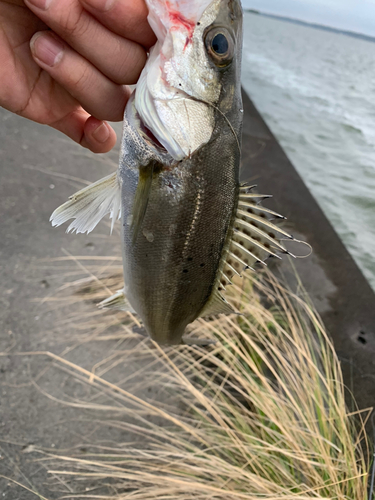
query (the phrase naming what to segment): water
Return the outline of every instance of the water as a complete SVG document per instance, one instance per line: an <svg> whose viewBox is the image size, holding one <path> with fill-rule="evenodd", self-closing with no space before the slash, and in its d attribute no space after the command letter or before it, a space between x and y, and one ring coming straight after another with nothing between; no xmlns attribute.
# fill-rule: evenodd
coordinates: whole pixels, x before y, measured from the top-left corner
<svg viewBox="0 0 375 500"><path fill-rule="evenodd" d="M244 87L276 136L367 278L375 290L375 44L346 36L251 14L245 13L243 80Z"/></svg>

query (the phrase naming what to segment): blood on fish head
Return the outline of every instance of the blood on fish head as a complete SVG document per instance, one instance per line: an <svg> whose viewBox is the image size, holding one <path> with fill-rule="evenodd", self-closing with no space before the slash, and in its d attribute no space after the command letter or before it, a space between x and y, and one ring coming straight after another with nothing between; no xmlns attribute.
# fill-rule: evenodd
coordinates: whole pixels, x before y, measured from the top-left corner
<svg viewBox="0 0 375 500"><path fill-rule="evenodd" d="M185 29L192 34L195 25L199 20L206 9L213 0L145 0L149 8L149 21L152 26L156 22L162 24L167 32L172 28L179 29ZM163 37L163 33L155 32L159 40Z"/></svg>

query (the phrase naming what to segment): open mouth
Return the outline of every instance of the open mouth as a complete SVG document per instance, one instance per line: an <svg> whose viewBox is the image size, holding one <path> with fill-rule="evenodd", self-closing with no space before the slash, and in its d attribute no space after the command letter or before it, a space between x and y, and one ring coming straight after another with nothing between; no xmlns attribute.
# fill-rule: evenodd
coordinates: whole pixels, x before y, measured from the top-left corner
<svg viewBox="0 0 375 500"><path fill-rule="evenodd" d="M168 153L166 149L155 136L151 130L146 126L139 115L138 116L138 117L140 124L139 130L140 134L144 137L147 142L151 143L151 145L159 150L163 153Z"/></svg>

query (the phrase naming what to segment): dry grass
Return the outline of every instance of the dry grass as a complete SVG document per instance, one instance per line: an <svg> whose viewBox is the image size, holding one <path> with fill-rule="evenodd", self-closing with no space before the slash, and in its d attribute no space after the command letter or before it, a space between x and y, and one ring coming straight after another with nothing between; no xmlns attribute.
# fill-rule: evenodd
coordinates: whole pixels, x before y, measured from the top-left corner
<svg viewBox="0 0 375 500"><path fill-rule="evenodd" d="M91 483L109 486L112 495L99 493L94 487L85 494L68 495L63 498L142 499L174 500L283 499L300 500L310 498L367 500L369 453L364 427L369 412L347 413L340 365L331 342L317 314L311 305L279 284L270 273L264 273L232 287L228 298L243 314L198 321L189 329L192 337L216 339L216 344L206 347L161 348L147 339L110 354L90 372L63 359L58 360L64 368L107 398L102 404L99 397L79 404L86 409L103 409L108 414L107 425L124 430L134 436L134 443L110 445L92 443L88 455L53 456L53 473L79 484ZM137 318L121 313L92 313L90 317L80 318L78 327L86 342L94 338L116 339L134 338L139 325ZM79 299L98 302L121 287L118 263L113 261L99 277L94 277L96 269L91 270L85 282L78 280L71 286L78 287L79 293L66 293L67 306ZM143 360L142 369L133 376L113 381L110 374L135 356ZM146 391L143 397L135 395L140 386ZM110 417L111 411L116 411L116 418Z"/></svg>

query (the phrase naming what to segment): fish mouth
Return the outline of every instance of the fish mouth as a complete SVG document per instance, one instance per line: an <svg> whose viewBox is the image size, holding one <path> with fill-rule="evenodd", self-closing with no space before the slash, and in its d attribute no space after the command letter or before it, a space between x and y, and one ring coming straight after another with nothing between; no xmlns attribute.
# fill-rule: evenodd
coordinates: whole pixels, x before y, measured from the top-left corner
<svg viewBox="0 0 375 500"><path fill-rule="evenodd" d="M155 136L151 130L147 127L137 112L138 116L136 117L138 118L140 123L139 130L140 134L150 145L152 147L158 150L158 152L162 153L163 154L168 154L167 150L160 142Z"/></svg>
<svg viewBox="0 0 375 500"><path fill-rule="evenodd" d="M161 143L158 139L150 129L145 123L135 106L135 102L134 93L133 93L129 100L128 104L128 108L130 112L128 118L130 124L134 130L136 130L141 139L146 143L147 147L151 148L155 152L158 157L162 157L167 160L167 164L172 158L168 151Z"/></svg>

